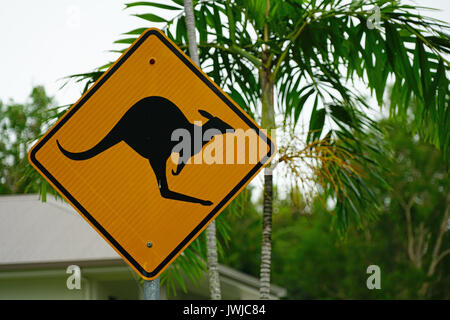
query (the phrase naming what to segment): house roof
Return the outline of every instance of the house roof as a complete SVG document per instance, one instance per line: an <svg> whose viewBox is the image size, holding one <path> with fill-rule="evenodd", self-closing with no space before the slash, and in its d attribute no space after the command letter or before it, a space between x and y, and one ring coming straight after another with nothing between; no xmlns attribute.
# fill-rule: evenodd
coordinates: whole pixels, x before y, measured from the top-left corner
<svg viewBox="0 0 450 320"><path fill-rule="evenodd" d="M16 195L0 196L0 270L35 267L40 266L46 267L51 266L65 265L69 262L82 262L87 265L103 264L120 264L124 263L122 259L80 215L69 205L61 199L57 199L48 195L46 203L42 202L36 194L28 195ZM224 277L255 288L259 287L258 279L234 269L221 265L218 272ZM273 284L270 291L274 296L281 297L286 294L286 290Z"/></svg>
<svg viewBox="0 0 450 320"><path fill-rule="evenodd" d="M121 259L119 255L102 239L100 235L71 208L67 203L49 196L46 203L40 201L38 195L13 195L11 196L0 196L0 242L1 246L0 255L0 265L40 263L71 261L102 260Z"/></svg>

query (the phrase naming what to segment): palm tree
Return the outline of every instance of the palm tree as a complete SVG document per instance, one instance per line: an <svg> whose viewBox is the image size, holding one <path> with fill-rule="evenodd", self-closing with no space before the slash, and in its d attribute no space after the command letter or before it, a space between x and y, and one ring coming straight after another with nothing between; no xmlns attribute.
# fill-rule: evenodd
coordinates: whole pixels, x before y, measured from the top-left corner
<svg viewBox="0 0 450 320"><path fill-rule="evenodd" d="M423 138L439 146L445 156L449 157L450 123L448 80L446 76L450 65L443 55L450 53L449 28L447 23L424 17L413 7L393 0L361 0L352 2L340 0L227 0L205 1L194 1L195 22L199 37L199 59L202 68L242 107L260 121L261 125L268 129L287 124L296 129L300 118L309 118L306 151L316 149L318 182L329 195L337 201L335 210L338 222L344 227L352 220L361 221L361 208L377 201L363 175L376 174L376 169L383 166L367 156L364 150L378 150L365 140L365 129L377 126L367 114L369 105L356 89L358 84L366 86L381 106L387 88L393 84L389 108L390 115L400 119L413 118L414 128ZM127 7L143 6L166 9L179 14L168 20L151 13L136 15L151 23L163 23L166 34L184 50L188 50L188 37L182 9L183 0L173 0L171 5L148 2L128 3ZM270 245L273 183L271 174L266 174L264 180L263 235L261 265L261 299L269 299L270 283ZM279 147L279 161L292 162L301 158L298 152L290 152L290 147ZM122 39L117 43L132 43L145 27L127 32L128 38ZM412 99L418 107L413 115L407 107Z"/></svg>

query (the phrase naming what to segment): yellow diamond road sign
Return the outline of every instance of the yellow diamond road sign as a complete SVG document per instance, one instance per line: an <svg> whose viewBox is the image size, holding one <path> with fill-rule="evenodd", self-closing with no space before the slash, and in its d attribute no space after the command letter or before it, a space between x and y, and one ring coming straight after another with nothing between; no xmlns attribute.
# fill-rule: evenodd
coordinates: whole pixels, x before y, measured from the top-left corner
<svg viewBox="0 0 450 320"><path fill-rule="evenodd" d="M154 279L182 252L260 170L274 154L275 146L265 132L169 39L158 29L148 29L133 44L39 141L29 151L29 161L47 180L129 264L143 279Z"/></svg>

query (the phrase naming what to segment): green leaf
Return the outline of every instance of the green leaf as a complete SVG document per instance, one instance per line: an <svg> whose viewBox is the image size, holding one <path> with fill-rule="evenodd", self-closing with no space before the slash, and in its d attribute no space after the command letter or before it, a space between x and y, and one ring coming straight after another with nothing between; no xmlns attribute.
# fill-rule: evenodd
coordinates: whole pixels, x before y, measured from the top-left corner
<svg viewBox="0 0 450 320"><path fill-rule="evenodd" d="M182 17L178 20L176 27L176 38L177 42L182 43L183 43L183 39L185 39L187 43L187 32L186 28L185 19L186 18Z"/></svg>
<svg viewBox="0 0 450 320"><path fill-rule="evenodd" d="M226 7L226 11L228 19L229 27L229 35L230 39L233 44L236 43L236 27L233 15L232 9L229 2L227 0Z"/></svg>
<svg viewBox="0 0 450 320"><path fill-rule="evenodd" d="M298 121L300 114L303 109L304 105L310 96L315 92L315 88L312 88L300 98L294 110L294 123L295 125Z"/></svg>
<svg viewBox="0 0 450 320"><path fill-rule="evenodd" d="M154 14L148 13L146 14L135 14L134 16L138 17L147 21L154 22L165 23L168 21Z"/></svg>
<svg viewBox="0 0 450 320"><path fill-rule="evenodd" d="M429 93L429 87L431 83L430 68L426 54L423 45L422 41L418 38L417 37L416 48L417 52L418 50L418 55L421 74L421 81L422 85L423 95L425 98L429 98L428 91ZM428 101L430 100L426 100L424 101Z"/></svg>
<svg viewBox="0 0 450 320"><path fill-rule="evenodd" d="M145 28L138 28L123 34L124 35L139 35L143 33L144 31L148 29L148 28L143 27Z"/></svg>
<svg viewBox="0 0 450 320"><path fill-rule="evenodd" d="M353 124L353 120L351 115L347 109L343 106L335 105L330 105L329 107L331 112L331 116L337 121L343 122L344 123L351 127Z"/></svg>
<svg viewBox="0 0 450 320"><path fill-rule="evenodd" d="M110 63L105 64L98 68L96 69L102 72L106 70L110 67L112 66L113 62L108 62Z"/></svg>
<svg viewBox="0 0 450 320"><path fill-rule="evenodd" d="M124 38L126 39L122 39L114 41L114 43L119 44L130 44L134 42L137 38Z"/></svg>
<svg viewBox="0 0 450 320"><path fill-rule="evenodd" d="M415 76L412 68L404 45L396 28L389 23L385 21L386 37L386 47L389 47L391 51L390 55L393 60L391 64L396 72L396 75L404 78L407 85L414 90L416 96L421 97L420 92L418 88L417 80ZM397 61L401 67L401 69L398 68Z"/></svg>
<svg viewBox="0 0 450 320"><path fill-rule="evenodd" d="M223 37L222 28L221 17L220 19L219 11L217 7L214 7L213 14L214 20L214 24L217 34L217 36L219 39Z"/></svg>
<svg viewBox="0 0 450 320"><path fill-rule="evenodd" d="M47 182L45 180L41 179L41 188L40 193L41 197L41 201L45 203L47 199Z"/></svg>
<svg viewBox="0 0 450 320"><path fill-rule="evenodd" d="M323 128L325 120L326 111L324 108L318 109L317 108L318 97L316 94L316 98L314 104L313 110L311 114L310 123L307 141L310 142L319 139L321 135Z"/></svg>
<svg viewBox="0 0 450 320"><path fill-rule="evenodd" d="M199 32L200 39L200 43L205 43L207 40L207 27L205 15L203 10L201 9L196 16L197 19L196 20L197 31Z"/></svg>
<svg viewBox="0 0 450 320"><path fill-rule="evenodd" d="M140 6L150 6L163 9L172 10L180 10L184 8L180 7L177 7L163 4L150 2L142 1L140 2L134 2L125 4L126 8L127 9L131 7Z"/></svg>
<svg viewBox="0 0 450 320"><path fill-rule="evenodd" d="M232 99L243 109L247 109L247 105L244 98L241 95L238 91L233 88L231 88L229 94Z"/></svg>

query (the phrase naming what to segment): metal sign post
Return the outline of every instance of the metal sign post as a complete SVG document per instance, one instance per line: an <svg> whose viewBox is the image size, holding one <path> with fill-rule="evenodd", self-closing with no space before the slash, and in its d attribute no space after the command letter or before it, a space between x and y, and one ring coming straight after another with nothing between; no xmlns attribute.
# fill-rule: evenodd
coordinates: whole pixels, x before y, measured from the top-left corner
<svg viewBox="0 0 450 320"><path fill-rule="evenodd" d="M144 280L144 300L159 300L160 292L160 277L155 278L157 279L151 280Z"/></svg>

